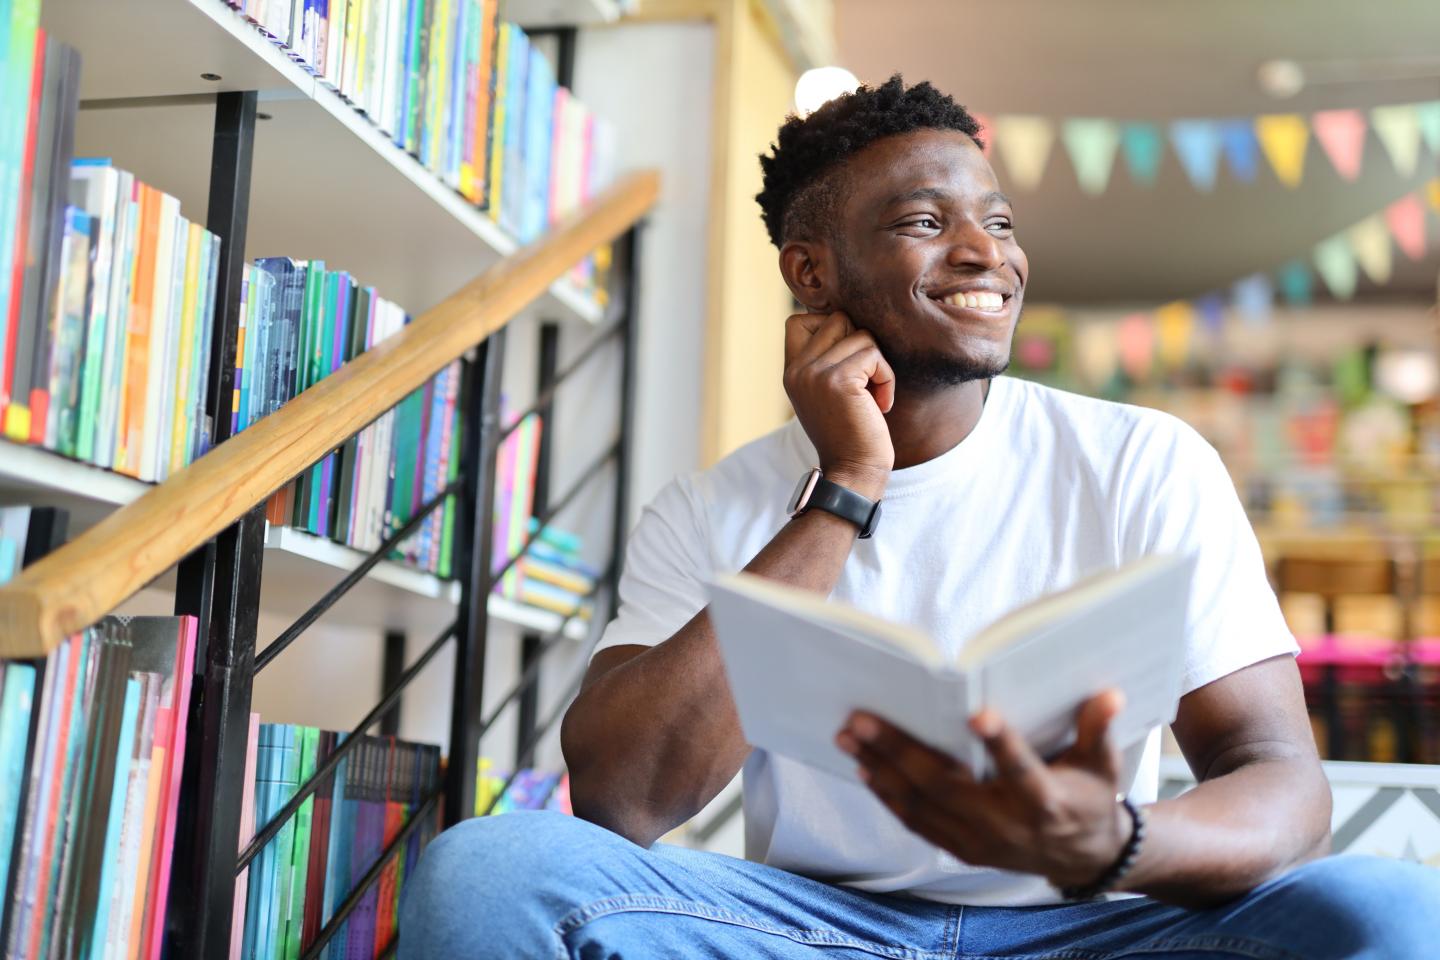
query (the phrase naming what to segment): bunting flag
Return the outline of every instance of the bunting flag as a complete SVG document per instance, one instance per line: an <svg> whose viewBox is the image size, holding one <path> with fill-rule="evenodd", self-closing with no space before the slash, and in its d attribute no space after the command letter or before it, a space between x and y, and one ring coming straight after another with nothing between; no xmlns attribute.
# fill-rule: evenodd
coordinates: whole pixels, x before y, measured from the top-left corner
<svg viewBox="0 0 1440 960"><path fill-rule="evenodd" d="M1413 193L1406 195L1386 208L1385 220L1391 234L1400 248L1409 259L1417 261L1422 259L1426 252L1426 227L1424 207L1418 195Z"/></svg>
<svg viewBox="0 0 1440 960"><path fill-rule="evenodd" d="M1370 216L1351 227L1347 232L1351 248L1359 265L1369 279L1378 284L1383 284L1389 281L1392 271L1391 238L1383 217L1379 214Z"/></svg>
<svg viewBox="0 0 1440 960"><path fill-rule="evenodd" d="M1257 180L1262 155L1282 184L1293 189L1301 185L1311 133L1340 177L1351 182L1361 175L1368 132L1373 129L1396 170L1407 178L1417 171L1421 146L1440 159L1440 100L1373 107L1369 110L1335 109L1308 114L1268 114L1250 118L1183 118L1165 124L1094 117L1052 119L1033 115L973 115L981 123L985 154L992 157L997 142L1013 185L1022 190L1034 190L1043 179L1057 136L1062 140L1082 191L1097 196L1110 186L1117 154L1122 155L1132 181L1149 187L1157 181L1167 141L1195 189L1208 192L1216 188L1221 156L1234 181L1248 184Z"/></svg>
<svg viewBox="0 0 1440 960"><path fill-rule="evenodd" d="M1277 271L1277 280L1281 293L1289 306L1296 307L1308 306L1311 302L1313 294L1313 274L1303 260L1290 260Z"/></svg>
<svg viewBox="0 0 1440 960"><path fill-rule="evenodd" d="M1440 178L1430 180L1427 186L1427 198L1432 208L1438 213L1440 213Z"/></svg>
<svg viewBox="0 0 1440 960"><path fill-rule="evenodd" d="M1312 115L1312 127L1316 138L1334 167L1341 177L1350 181L1357 180L1361 170L1367 126L1364 114L1357 110L1333 110L1318 112Z"/></svg>
<svg viewBox="0 0 1440 960"><path fill-rule="evenodd" d="M980 126L981 138L983 142L982 152L987 159L991 156L994 144L995 133L991 117L987 114L971 111L972 116Z"/></svg>
<svg viewBox="0 0 1440 960"><path fill-rule="evenodd" d="M1389 154L1397 172L1406 177L1412 176L1417 168L1420 140L1420 125L1413 105L1375 107L1371 112L1371 124Z"/></svg>
<svg viewBox="0 0 1440 960"><path fill-rule="evenodd" d="M1061 138L1068 152L1080 186L1087 194L1096 195L1104 192L1108 184L1120 138L1119 127L1113 120L1078 118L1064 121L1061 131Z"/></svg>
<svg viewBox="0 0 1440 960"><path fill-rule="evenodd" d="M1159 128L1152 124L1144 123L1125 123L1121 133L1121 146L1130 175L1136 182L1144 186L1152 186L1157 178L1163 155L1163 139Z"/></svg>
<svg viewBox="0 0 1440 960"><path fill-rule="evenodd" d="M1116 341L1115 332L1108 324L1085 323L1072 326L1072 347L1076 366L1087 382L1097 384L1109 383L1117 371L1119 359L1115 346Z"/></svg>
<svg viewBox="0 0 1440 960"><path fill-rule="evenodd" d="M1190 352L1192 336L1195 323L1195 310L1188 301L1174 301L1155 310L1155 322L1157 338L1158 354L1162 364L1169 369L1177 369L1183 366Z"/></svg>
<svg viewBox="0 0 1440 960"><path fill-rule="evenodd" d="M1420 134L1426 146L1432 154L1440 155L1440 101L1434 101L1415 105L1414 109Z"/></svg>
<svg viewBox="0 0 1440 960"><path fill-rule="evenodd" d="M1195 301L1195 307L1205 329L1213 333L1217 332L1222 328L1224 320L1224 301L1221 295L1213 293L1204 295Z"/></svg>
<svg viewBox="0 0 1440 960"><path fill-rule="evenodd" d="M1217 122L1206 120L1178 120L1169 125L1171 142L1184 170L1194 186L1203 191L1211 191L1215 185L1221 141L1219 128Z"/></svg>
<svg viewBox="0 0 1440 960"><path fill-rule="evenodd" d="M1034 190L1042 179L1053 144L1054 132L1051 122L1041 117L1008 115L995 118L995 134L1011 176L1017 187L1024 190Z"/></svg>
<svg viewBox="0 0 1440 960"><path fill-rule="evenodd" d="M1357 266L1354 252L1345 234L1341 233L1323 241L1315 247L1313 258L1317 271L1333 295L1339 300L1348 300L1353 297L1357 281Z"/></svg>
<svg viewBox="0 0 1440 960"><path fill-rule="evenodd" d="M1256 273L1235 282L1232 287L1232 304L1245 320L1254 325L1265 325L1269 320L1272 312L1274 293L1270 279L1265 273Z"/></svg>
<svg viewBox="0 0 1440 960"><path fill-rule="evenodd" d="M1255 132L1265 155L1280 182L1291 189L1299 186L1303 176L1304 162L1309 133L1309 128L1304 119L1296 114L1279 114L1257 117L1255 121Z"/></svg>
<svg viewBox="0 0 1440 960"><path fill-rule="evenodd" d="M1221 139L1225 158L1232 174L1242 183L1252 183L1258 174L1259 160L1259 148L1254 125L1250 120L1228 120L1221 124Z"/></svg>

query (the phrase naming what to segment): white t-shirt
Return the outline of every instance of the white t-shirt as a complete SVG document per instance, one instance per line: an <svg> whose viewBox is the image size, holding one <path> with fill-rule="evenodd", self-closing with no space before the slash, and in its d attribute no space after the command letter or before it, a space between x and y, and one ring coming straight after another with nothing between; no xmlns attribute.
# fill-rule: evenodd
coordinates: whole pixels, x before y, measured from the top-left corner
<svg viewBox="0 0 1440 960"><path fill-rule="evenodd" d="M1182 421L1157 411L1088 398L1001 376L993 381L979 424L963 442L933 460L892 473L884 495L883 516L874 538L856 541L832 596L867 612L920 627L948 645L956 645L1013 608L1090 575L1151 553L1195 551L1198 555L1189 619L1183 686L1185 693L1255 662L1298 651L1266 579L1261 553L1232 483L1214 448ZM1056 902L1058 893L1037 876L968 866L911 833L865 788L757 749L744 764L746 857L801 874L874 892L901 892L941 902L1013 906ZM629 541L619 611L599 647L662 642L707 604L706 586L715 576L744 568L787 521L786 502L801 474L816 463L816 452L798 421L792 421L706 470L670 483L646 509ZM1129 795L1140 803L1157 798L1159 729L1125 756Z"/></svg>

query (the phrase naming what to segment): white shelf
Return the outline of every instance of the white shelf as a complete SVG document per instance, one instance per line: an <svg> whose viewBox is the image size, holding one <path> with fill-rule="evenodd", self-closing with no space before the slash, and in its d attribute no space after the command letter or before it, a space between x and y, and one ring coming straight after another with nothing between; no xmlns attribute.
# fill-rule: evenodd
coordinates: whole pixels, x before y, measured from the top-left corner
<svg viewBox="0 0 1440 960"><path fill-rule="evenodd" d="M132 502L153 485L44 450L0 439L0 504L15 503L61 506L72 512L72 535L96 523L116 507ZM452 620L460 585L396 562L382 561L334 607L322 622L342 625L437 630ZM361 551L292 528L271 526L266 528L261 603L264 612L294 619L365 559ZM560 615L492 595L486 608L491 617L543 633L554 631L562 621ZM577 619L566 625L565 636L583 641L589 625ZM167 572L157 585L173 586L173 576Z"/></svg>
<svg viewBox="0 0 1440 960"><path fill-rule="evenodd" d="M246 258L280 255L325 260L417 314L430 308L517 247L514 240L415 159L397 147L369 121L220 0L129 0L125 4L92 0L46 0L41 19L47 31L82 52L82 98L88 102L77 123L76 155L107 156L145 181L180 198L185 216L202 222L207 207L214 105L192 95L252 89L260 92L260 112L270 116L256 125ZM532 309L552 317L597 323L603 311L587 294L561 280ZM206 73L220 76L219 82L201 79Z"/></svg>
<svg viewBox="0 0 1440 960"><path fill-rule="evenodd" d="M614 22L622 15L621 5L615 0L502 0L502 16L526 27L588 26Z"/></svg>

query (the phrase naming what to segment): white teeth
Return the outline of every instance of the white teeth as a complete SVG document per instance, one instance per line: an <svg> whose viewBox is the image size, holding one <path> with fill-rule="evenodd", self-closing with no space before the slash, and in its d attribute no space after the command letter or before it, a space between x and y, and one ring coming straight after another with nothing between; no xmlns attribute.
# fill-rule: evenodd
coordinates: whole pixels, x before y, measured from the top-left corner
<svg viewBox="0 0 1440 960"><path fill-rule="evenodd" d="M986 311L998 311L1004 307L1004 298L1001 294L987 291L977 292L958 292L942 298L944 302L955 306Z"/></svg>

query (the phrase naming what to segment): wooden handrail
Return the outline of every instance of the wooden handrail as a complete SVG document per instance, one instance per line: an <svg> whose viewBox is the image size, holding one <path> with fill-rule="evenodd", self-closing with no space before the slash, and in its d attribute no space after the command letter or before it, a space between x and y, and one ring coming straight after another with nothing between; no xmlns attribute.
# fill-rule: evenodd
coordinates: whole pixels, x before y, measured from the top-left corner
<svg viewBox="0 0 1440 960"><path fill-rule="evenodd" d="M65 637L92 624L420 386L435 373L501 327L593 249L619 236L655 204L660 186L657 172L630 174L540 240L506 258L404 328L284 405L281 409L233 437L59 549L29 567L0 590L0 657L35 657L47 654Z"/></svg>

